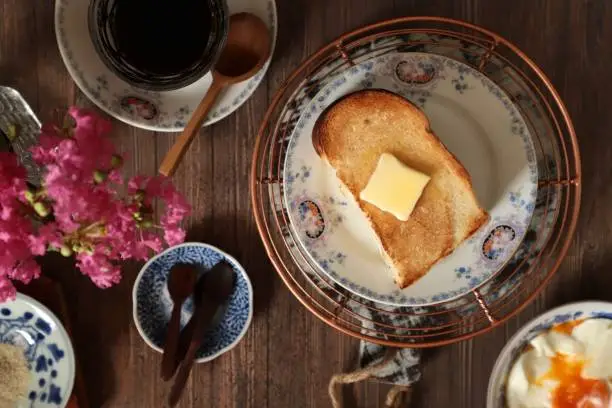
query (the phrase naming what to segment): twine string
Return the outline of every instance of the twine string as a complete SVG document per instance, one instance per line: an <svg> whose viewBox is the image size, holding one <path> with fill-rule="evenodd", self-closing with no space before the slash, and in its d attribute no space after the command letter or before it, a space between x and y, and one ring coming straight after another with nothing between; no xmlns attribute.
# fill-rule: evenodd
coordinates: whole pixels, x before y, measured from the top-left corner
<svg viewBox="0 0 612 408"><path fill-rule="evenodd" d="M329 383L328 392L331 400L333 408L342 408L342 392L341 385L350 384L365 380L374 376L381 370L393 361L398 350L390 347L386 352L384 358L378 363L346 373L342 373L333 375ZM385 403L385 408L399 408L409 402L410 392L410 386L404 385L394 385L390 390L387 395Z"/></svg>

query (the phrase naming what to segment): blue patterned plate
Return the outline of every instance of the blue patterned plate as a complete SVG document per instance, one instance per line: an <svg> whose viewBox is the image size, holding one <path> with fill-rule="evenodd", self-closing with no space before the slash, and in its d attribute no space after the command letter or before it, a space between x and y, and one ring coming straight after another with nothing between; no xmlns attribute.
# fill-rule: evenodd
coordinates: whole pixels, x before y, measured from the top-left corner
<svg viewBox="0 0 612 408"><path fill-rule="evenodd" d="M213 76L209 73L189 86L177 90L164 92L152 92L131 86L108 69L97 54L89 34L88 23L88 14L89 0L57 0L55 7L55 31L60 52L67 69L75 82L86 96L99 107L114 117L136 127L156 131L181 131L210 86ZM253 78L227 87L219 97L210 112L204 125L209 125L218 121L229 115L245 102L253 93L263 78L269 66L269 60ZM272 57L277 34L277 17L275 0L226 0L230 14L241 12L251 12L267 23L272 35Z"/></svg>
<svg viewBox="0 0 612 408"><path fill-rule="evenodd" d="M551 310L537 317L526 324L509 340L501 351L492 371L489 381L487 395L487 408L498 408L506 406L505 393L507 376L513 364L528 343L540 333L557 324L579 319L602 318L612 319L612 303L595 301L585 301L565 305Z"/></svg>
<svg viewBox="0 0 612 408"><path fill-rule="evenodd" d="M516 107L501 89L477 70L450 58L431 54L395 52L369 60L345 70L320 91L305 108L291 137L284 167L284 195L294 235L319 268L338 284L367 299L396 306L430 305L457 298L482 285L506 264L520 244L531 221L536 196L538 175L534 149L529 130ZM372 229L351 195L342 189L332 168L316 154L311 141L312 130L319 115L332 103L346 94L365 88L386 89L402 95L420 107L429 118L432 129L469 172L479 201L491 216L490 221L451 254L439 262L423 277L405 289L399 290L394 281L393 273L384 260Z"/></svg>
<svg viewBox="0 0 612 408"><path fill-rule="evenodd" d="M57 317L42 304L28 296L18 293L15 300L0 304L0 343L16 345L23 349L30 371L30 381L27 396L18 402L17 408L60 408L65 407L71 394L75 376L75 359L73 349L68 335Z"/></svg>
<svg viewBox="0 0 612 408"><path fill-rule="evenodd" d="M201 274L205 273L218 263L224 260L233 266L236 277L235 289L227 303L213 320L213 327L207 334L197 354L197 363L210 361L236 346L245 334L251 322L253 311L253 293L251 283L244 269L233 257L210 245L199 243L185 243L170 248L154 257L145 264L134 283L133 292L133 316L138 331L148 345L158 352L162 352L173 304L167 288L167 281L170 269L177 263L187 263L196 265ZM191 296L183 306L181 316L181 327L185 327L193 312L193 299Z"/></svg>

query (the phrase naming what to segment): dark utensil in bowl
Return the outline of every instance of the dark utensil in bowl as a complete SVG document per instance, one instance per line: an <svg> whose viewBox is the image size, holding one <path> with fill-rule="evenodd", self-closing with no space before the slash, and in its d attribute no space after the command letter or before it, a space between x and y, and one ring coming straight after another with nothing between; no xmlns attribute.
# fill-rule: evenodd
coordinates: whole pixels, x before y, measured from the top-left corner
<svg viewBox="0 0 612 408"><path fill-rule="evenodd" d="M199 279L194 292L194 298L195 308L191 319L181 334L177 358L181 362L169 395L168 401L170 406L176 405L182 394L194 363L197 351L219 308L232 294L235 282L235 274L231 265L222 260ZM187 340L189 342L187 350L183 349Z"/></svg>
<svg viewBox="0 0 612 408"><path fill-rule="evenodd" d="M170 271L168 282L168 291L174 303L170 320L168 324L168 330L164 347L161 369L161 373L162 379L167 380L171 378L175 369L176 357L180 331L180 316L183 303L193 292L197 276L197 272L194 266L189 264L176 264Z"/></svg>
<svg viewBox="0 0 612 408"><path fill-rule="evenodd" d="M155 91L165 91L178 89L187 86L204 76L216 62L228 36L229 18L225 0L91 0L89 7L89 31L94 46L104 64L119 77L135 87Z"/></svg>

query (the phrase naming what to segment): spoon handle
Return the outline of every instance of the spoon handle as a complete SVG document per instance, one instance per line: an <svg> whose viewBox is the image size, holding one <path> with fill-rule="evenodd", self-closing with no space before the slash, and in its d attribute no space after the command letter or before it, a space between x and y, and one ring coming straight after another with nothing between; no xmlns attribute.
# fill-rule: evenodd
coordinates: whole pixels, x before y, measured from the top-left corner
<svg viewBox="0 0 612 408"><path fill-rule="evenodd" d="M216 311L219 305L208 300L204 300L200 308L195 310L192 319L195 319L194 328L188 349L184 359L181 363L171 388L168 403L170 407L174 407L179 401L191 372L194 363L196 358L196 354L203 340L206 330Z"/></svg>
<svg viewBox="0 0 612 408"><path fill-rule="evenodd" d="M188 321L185 327L181 331L179 336L177 349L176 356L172 369L172 375L174 375L187 354L190 344L195 328L195 320L197 320L193 318Z"/></svg>
<svg viewBox="0 0 612 408"><path fill-rule="evenodd" d="M167 381L173 376L175 369L175 363L177 355L177 349L180 332L180 320L181 306L177 304L173 307L170 320L168 324L166 338L163 353L161 368L161 375L162 379Z"/></svg>
<svg viewBox="0 0 612 408"><path fill-rule="evenodd" d="M166 176L171 177L177 168L195 136L199 131L208 113L214 104L219 94L223 88L224 84L213 74L213 81L208 91L198 106L193 113L188 123L171 148L165 156L159 169L159 173Z"/></svg>

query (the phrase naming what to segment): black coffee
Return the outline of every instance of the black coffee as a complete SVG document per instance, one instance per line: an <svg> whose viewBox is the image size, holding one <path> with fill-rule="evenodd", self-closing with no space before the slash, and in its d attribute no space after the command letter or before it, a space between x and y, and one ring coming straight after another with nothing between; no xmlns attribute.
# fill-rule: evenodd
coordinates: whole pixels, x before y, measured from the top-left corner
<svg viewBox="0 0 612 408"><path fill-rule="evenodd" d="M115 48L121 55L123 59L139 71L153 75L167 76L179 74L197 64L205 55L211 31L211 11L207 0L115 0L113 15L110 26Z"/></svg>

